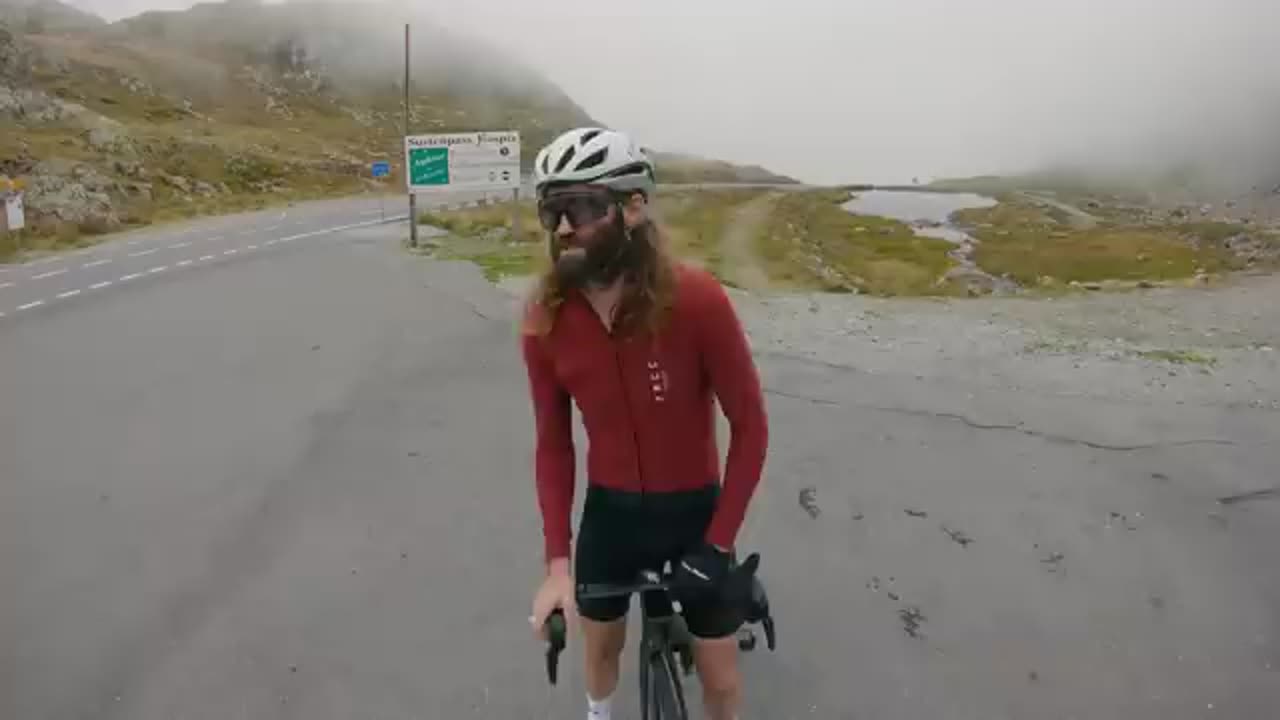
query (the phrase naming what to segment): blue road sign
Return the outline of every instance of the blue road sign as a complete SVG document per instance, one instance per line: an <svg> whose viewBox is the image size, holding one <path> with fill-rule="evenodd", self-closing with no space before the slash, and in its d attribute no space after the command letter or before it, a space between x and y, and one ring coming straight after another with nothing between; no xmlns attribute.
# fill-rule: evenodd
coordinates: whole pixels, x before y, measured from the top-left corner
<svg viewBox="0 0 1280 720"><path fill-rule="evenodd" d="M381 161L372 163L372 177L377 178L386 177L390 175L391 171L390 163L385 161Z"/></svg>

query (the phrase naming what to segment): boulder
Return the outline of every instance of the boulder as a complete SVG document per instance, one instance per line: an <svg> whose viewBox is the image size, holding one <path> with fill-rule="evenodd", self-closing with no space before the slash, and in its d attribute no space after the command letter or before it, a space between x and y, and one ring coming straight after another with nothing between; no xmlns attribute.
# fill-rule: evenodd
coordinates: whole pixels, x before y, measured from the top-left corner
<svg viewBox="0 0 1280 720"><path fill-rule="evenodd" d="M286 118L292 118L292 113L288 106L282 102L278 101L275 97L269 95L266 97L264 109L267 113Z"/></svg>
<svg viewBox="0 0 1280 720"><path fill-rule="evenodd" d="M134 94L143 95L150 95L154 94L150 87L143 81L135 77L125 75L120 77L119 81L122 86Z"/></svg>
<svg viewBox="0 0 1280 720"><path fill-rule="evenodd" d="M991 275L973 266L956 266L947 271L943 277L945 281L963 285L970 296L987 295L994 291L997 284L997 279Z"/></svg>
<svg viewBox="0 0 1280 720"><path fill-rule="evenodd" d="M70 173L64 171L69 161L54 160L40 163L33 171L29 180L26 201L27 207L35 217L55 218L59 221L103 229L111 229L120 226L120 221L110 193L119 190L115 182L99 174L87 165L74 165Z"/></svg>
<svg viewBox="0 0 1280 720"><path fill-rule="evenodd" d="M125 160L116 160L113 164L114 171L119 175L138 180L145 180L149 178L149 174L142 162L135 160Z"/></svg>
<svg viewBox="0 0 1280 720"><path fill-rule="evenodd" d="M189 194L192 192L192 186L190 181L185 177L166 174L162 172L161 179L165 184L182 193Z"/></svg>
<svg viewBox="0 0 1280 720"><path fill-rule="evenodd" d="M127 157L136 156L137 150L133 141L120 123L102 117L95 125L84 134L90 147L100 152Z"/></svg>
<svg viewBox="0 0 1280 720"><path fill-rule="evenodd" d="M83 106L58 99L41 92L28 89L0 86L0 117L26 123L41 124L52 123L71 119L89 112Z"/></svg>
<svg viewBox="0 0 1280 720"><path fill-rule="evenodd" d="M143 200L149 202L153 200L153 184L146 182L131 182L126 186L128 193L132 196Z"/></svg>
<svg viewBox="0 0 1280 720"><path fill-rule="evenodd" d="M5 24L0 24L0 80L18 84L26 82L29 78L34 59L31 48L22 39L20 35L12 31Z"/></svg>

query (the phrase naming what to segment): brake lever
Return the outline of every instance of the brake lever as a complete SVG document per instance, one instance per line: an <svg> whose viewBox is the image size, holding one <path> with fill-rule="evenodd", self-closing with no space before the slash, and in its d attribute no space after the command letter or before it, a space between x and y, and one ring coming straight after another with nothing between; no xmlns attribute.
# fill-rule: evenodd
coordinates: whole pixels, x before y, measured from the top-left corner
<svg viewBox="0 0 1280 720"><path fill-rule="evenodd" d="M765 631L767 645L770 651L775 651L776 645L776 637L774 621L771 616L767 616L762 620L762 624Z"/></svg>
<svg viewBox="0 0 1280 720"><path fill-rule="evenodd" d="M548 647L546 653L546 668L549 681L553 686L557 683L558 657L566 645L566 623L563 609L556 608L546 620Z"/></svg>

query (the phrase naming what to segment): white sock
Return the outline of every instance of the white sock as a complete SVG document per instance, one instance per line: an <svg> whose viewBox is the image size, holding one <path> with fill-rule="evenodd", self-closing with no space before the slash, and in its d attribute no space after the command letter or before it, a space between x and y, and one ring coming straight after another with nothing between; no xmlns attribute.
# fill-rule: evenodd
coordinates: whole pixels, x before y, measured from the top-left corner
<svg viewBox="0 0 1280 720"><path fill-rule="evenodd" d="M588 709L587 720L611 720L612 695L602 700L593 700L588 694L587 699Z"/></svg>

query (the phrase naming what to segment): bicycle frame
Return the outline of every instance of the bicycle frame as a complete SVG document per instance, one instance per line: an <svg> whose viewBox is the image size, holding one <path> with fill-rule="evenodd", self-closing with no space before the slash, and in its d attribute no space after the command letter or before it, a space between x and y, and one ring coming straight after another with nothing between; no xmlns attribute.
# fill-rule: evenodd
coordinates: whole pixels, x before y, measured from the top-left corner
<svg viewBox="0 0 1280 720"><path fill-rule="evenodd" d="M675 609L668 591L664 588L653 588L641 592L642 635L639 650L639 681L642 720L650 720L661 707L650 707L650 702L658 699L660 692L654 686L654 682L668 682L667 695L676 706L674 710L677 717L663 718L661 720L685 720L687 716L683 687L675 663L675 655L679 655L681 668L687 676L692 670L692 637L683 618ZM667 678L653 678L654 668L662 668Z"/></svg>

